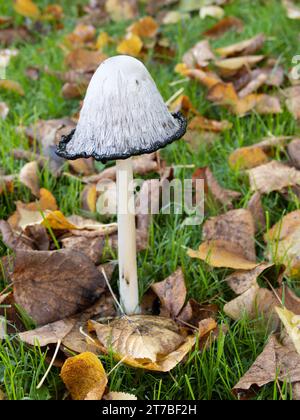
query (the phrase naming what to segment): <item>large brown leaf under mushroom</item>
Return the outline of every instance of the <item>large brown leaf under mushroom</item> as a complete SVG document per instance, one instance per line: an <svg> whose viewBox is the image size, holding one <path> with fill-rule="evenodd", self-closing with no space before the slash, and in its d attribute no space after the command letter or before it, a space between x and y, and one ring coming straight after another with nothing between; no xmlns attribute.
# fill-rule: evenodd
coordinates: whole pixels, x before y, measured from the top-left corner
<svg viewBox="0 0 300 420"><path fill-rule="evenodd" d="M90 332L95 332L104 352L111 348L116 358L131 366L150 370L166 372L175 367L191 349L195 343L195 335L184 336L176 323L170 319L161 317L141 315L136 315L132 316L126 316L116 319L109 324L101 324L94 321L89 321L89 328Z"/></svg>
<svg viewBox="0 0 300 420"><path fill-rule="evenodd" d="M33 319L39 326L62 319L82 311L93 304L98 297L103 293L105 286L105 281L101 273L97 269L89 258L78 252L68 250L48 251L30 251L18 250L16 253L16 259L13 273L11 278L14 284L14 295L16 303L20 305Z"/></svg>

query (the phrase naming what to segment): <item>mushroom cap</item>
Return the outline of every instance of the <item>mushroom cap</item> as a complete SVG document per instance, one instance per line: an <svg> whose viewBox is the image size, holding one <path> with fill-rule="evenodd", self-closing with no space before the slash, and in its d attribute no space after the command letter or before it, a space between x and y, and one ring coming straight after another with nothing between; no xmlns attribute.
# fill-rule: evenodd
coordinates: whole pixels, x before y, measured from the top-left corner
<svg viewBox="0 0 300 420"><path fill-rule="evenodd" d="M180 138L185 134L187 121L180 113L172 114L170 113L151 76L143 64L137 59L127 56L117 56L105 60L98 68L92 78L88 87L76 129L67 136L63 136L57 148L56 153L63 158L72 159L93 157L97 160L104 162L116 159L125 159L131 156L153 152Z"/></svg>

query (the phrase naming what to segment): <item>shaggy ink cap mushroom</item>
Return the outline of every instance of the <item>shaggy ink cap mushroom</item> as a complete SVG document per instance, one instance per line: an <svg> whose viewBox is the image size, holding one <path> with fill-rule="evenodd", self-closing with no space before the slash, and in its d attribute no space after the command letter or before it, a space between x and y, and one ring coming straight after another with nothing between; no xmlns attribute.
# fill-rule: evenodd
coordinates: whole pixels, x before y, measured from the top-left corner
<svg viewBox="0 0 300 420"><path fill-rule="evenodd" d="M137 59L127 56L115 56L104 61L98 68L91 80L84 101L77 127L67 136L63 136L57 150L57 155L70 160L80 158L93 157L97 160L102 161L125 159L135 155L139 155L153 152L179 139L185 134L187 123L185 118L179 113L170 113L151 76L143 64Z"/></svg>

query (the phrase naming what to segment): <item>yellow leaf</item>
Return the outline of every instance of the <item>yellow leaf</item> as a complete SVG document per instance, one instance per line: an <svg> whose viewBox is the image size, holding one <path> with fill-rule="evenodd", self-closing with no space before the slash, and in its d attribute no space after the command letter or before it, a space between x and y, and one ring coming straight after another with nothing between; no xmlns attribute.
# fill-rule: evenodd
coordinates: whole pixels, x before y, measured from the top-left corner
<svg viewBox="0 0 300 420"><path fill-rule="evenodd" d="M249 169L263 164L269 161L268 157L261 147L256 147L252 146L250 147L245 147L235 150L229 157L229 164L232 168L237 169Z"/></svg>
<svg viewBox="0 0 300 420"><path fill-rule="evenodd" d="M98 37L96 43L96 48L102 51L104 47L106 47L109 43L111 40L111 39L107 32L101 32Z"/></svg>
<svg viewBox="0 0 300 420"><path fill-rule="evenodd" d="M175 68L175 72L185 77L186 77L189 70L186 64L184 63L178 63Z"/></svg>
<svg viewBox="0 0 300 420"><path fill-rule="evenodd" d="M36 4L34 3L30 0L15 0L14 4L14 8L16 12L23 16L31 18L36 19L40 16L40 11Z"/></svg>
<svg viewBox="0 0 300 420"><path fill-rule="evenodd" d="M96 184L88 184L84 189L82 192L81 197L82 206L83 210L85 210L93 213L96 211L97 193Z"/></svg>
<svg viewBox="0 0 300 420"><path fill-rule="evenodd" d="M289 336L293 342L294 345L298 353L300 354L300 315L297 315L290 311L285 308L283 308L275 307L276 311L285 327Z"/></svg>
<svg viewBox="0 0 300 420"><path fill-rule="evenodd" d="M197 258L202 260L206 262L210 265L214 267L221 267L246 270L255 268L258 264L247 260L243 255L239 255L232 250L232 243L220 240L213 240L211 241L204 242L198 247L200 248L196 251L189 249L187 254L192 258Z"/></svg>
<svg viewBox="0 0 300 420"><path fill-rule="evenodd" d="M69 230L76 229L76 226L68 221L61 211L57 210L57 211L48 212L45 218L42 223L45 227L50 227L55 230Z"/></svg>
<svg viewBox="0 0 300 420"><path fill-rule="evenodd" d="M86 352L67 359L61 370L61 377L71 395L73 400L101 400L108 382L106 374L102 364L95 354L90 352Z"/></svg>
<svg viewBox="0 0 300 420"><path fill-rule="evenodd" d="M136 35L132 34L131 34L118 45L117 50L118 53L133 56L135 57L138 56L142 49L143 45L143 43L140 37Z"/></svg>
<svg viewBox="0 0 300 420"><path fill-rule="evenodd" d="M19 96L24 96L25 94L25 93L21 85L17 82L10 80L4 79L6 80L0 80L0 88L5 90L21 95Z"/></svg>

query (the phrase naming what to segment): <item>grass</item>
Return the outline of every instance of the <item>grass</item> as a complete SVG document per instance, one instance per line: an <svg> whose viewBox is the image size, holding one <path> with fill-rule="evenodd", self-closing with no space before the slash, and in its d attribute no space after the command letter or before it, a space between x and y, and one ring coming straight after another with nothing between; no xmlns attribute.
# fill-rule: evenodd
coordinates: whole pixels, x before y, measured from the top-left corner
<svg viewBox="0 0 300 420"><path fill-rule="evenodd" d="M151 373L119 365L109 377L110 390L134 393L139 399L173 400L178 399L234 399L231 389L251 365L262 350L268 338L267 329L259 319L251 321L245 317L237 322L232 322L220 311L219 318L228 328L228 333L217 340L208 350L200 352L195 348L186 361L167 374ZM20 82L27 93L21 98L5 91L0 91L0 99L8 103L11 111L6 121L0 121L0 167L6 174L17 173L24 163L13 159L9 151L15 147L28 148L26 139L17 134L14 127L22 124L26 126L40 119L49 119L72 115L78 108L78 101L66 101L60 96L61 82L56 78L42 72L39 81L31 81L25 75L26 67L34 65L43 68L47 66L53 70L63 70L63 54L59 46L64 34L71 32L77 21L77 4L83 4L87 1L63 0L62 4L65 10L64 29L37 36L37 42L18 45L21 54L10 63L7 78ZM271 133L275 135L296 135L299 131L292 116L286 111L277 116L259 116L254 114L240 119L206 101L205 92L196 82L190 82L183 87L199 111L209 118L227 119L233 123L233 130L223 133L211 147L200 145L198 152L192 152L183 140L171 145L161 153L170 164L193 164L197 167L209 165L222 186L242 192L242 197L236 208L245 207L250 195L246 179L227 165L227 157L237 147L250 145ZM189 258L186 254L186 247L197 248L201 239L201 227L182 227L183 216L156 216L151 229L149 249L139 256L139 278L141 282L141 293L147 289L152 282L159 281L169 275L180 265L184 270L189 296L203 302L217 303L221 307L234 296L224 281L226 270L211 270L206 264ZM57 368L53 368L42 388L37 391L36 386L47 369L47 349L29 348L23 344L13 335L0 343L0 387L10 399L63 399L65 391ZM226 45L263 32L269 37L263 52L280 58L286 69L290 68L292 58L298 52L298 22L287 19L279 0L236 0L226 7L227 14L239 17L245 22L245 30L239 34L230 32L211 44L215 47ZM168 99L179 88L169 86L177 77L173 70L183 54L201 38L201 33L215 22L209 18L204 21L195 16L187 21L163 28L164 35L170 39L176 47L176 57L160 66L149 58L145 61L164 98ZM70 178L54 179L46 168L40 173L41 185L53 192L64 214L80 213L80 194L82 187L80 183ZM279 220L283 213L300 208L297 199L286 201L277 192L264 197L264 207L267 213L270 226ZM0 195L0 218L6 218L14 211L16 200L30 201L30 195L24 186L17 184L14 194ZM261 388L255 396L257 400L291 398L290 388L286 383L279 388L278 382ZM123 34L129 22L119 24L111 24L103 27L110 35ZM22 23L22 18L15 15L10 1L0 4L0 15L13 15L18 23ZM116 363L111 356L101 357L108 373ZM257 236L257 249L259 257L263 258L264 249L261 235ZM178 169L175 176L190 177L193 170ZM215 208L206 207L206 218L218 213ZM0 241L0 256L10 253ZM0 290L8 284L3 277L0 281ZM44 7L51 2L44 0L35 2Z"/></svg>

